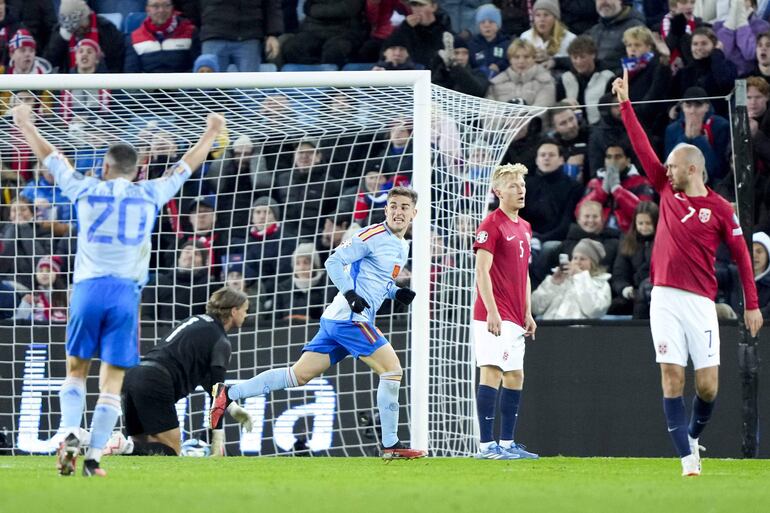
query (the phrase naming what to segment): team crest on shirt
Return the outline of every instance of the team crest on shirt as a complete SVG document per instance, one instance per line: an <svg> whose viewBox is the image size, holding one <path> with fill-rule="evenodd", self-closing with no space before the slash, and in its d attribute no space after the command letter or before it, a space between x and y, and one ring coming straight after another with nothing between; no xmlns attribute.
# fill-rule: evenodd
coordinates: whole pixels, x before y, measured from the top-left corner
<svg viewBox="0 0 770 513"><path fill-rule="evenodd" d="M701 208L698 215L699 219L702 223L706 223L710 220L711 216L711 209L705 208Z"/></svg>
<svg viewBox="0 0 770 513"><path fill-rule="evenodd" d="M394 267L392 273L392 279L396 279L400 273L401 269L401 266L399 265L394 265Z"/></svg>
<svg viewBox="0 0 770 513"><path fill-rule="evenodd" d="M667 343L662 343L657 346L657 352L661 355L665 355L667 352L668 348Z"/></svg>
<svg viewBox="0 0 770 513"><path fill-rule="evenodd" d="M352 239L346 239L340 244L339 244L338 248L346 248L352 246Z"/></svg>
<svg viewBox="0 0 770 513"><path fill-rule="evenodd" d="M485 231L481 231L477 234L476 238L476 242L480 244L481 244L485 243L488 239L488 233Z"/></svg>

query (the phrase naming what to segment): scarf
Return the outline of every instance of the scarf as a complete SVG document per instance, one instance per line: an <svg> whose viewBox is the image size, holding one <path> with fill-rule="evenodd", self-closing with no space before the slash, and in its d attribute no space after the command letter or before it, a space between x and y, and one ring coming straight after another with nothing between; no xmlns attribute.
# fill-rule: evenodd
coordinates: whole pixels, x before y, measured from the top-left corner
<svg viewBox="0 0 770 513"><path fill-rule="evenodd" d="M311 287L318 284L325 274L321 271L317 270L310 279L299 278L294 275L292 276L293 280L293 284L296 289L306 292L308 292Z"/></svg>
<svg viewBox="0 0 770 513"><path fill-rule="evenodd" d="M280 225L279 223L273 223L265 228L265 229L260 231L255 227L250 228L250 235L254 238L259 240L263 240L269 237L279 231Z"/></svg>
<svg viewBox="0 0 770 513"><path fill-rule="evenodd" d="M622 67L628 70L629 74L629 78L632 78L646 68L649 62L653 60L656 55L652 52L648 52L637 58L633 57L626 57L622 58Z"/></svg>
<svg viewBox="0 0 770 513"><path fill-rule="evenodd" d="M76 67L76 47L80 39L90 39L99 44L99 38L97 22L97 16L95 12L91 12L90 17L90 25L87 34L80 38L77 38L75 34L70 37L69 43L69 67L71 68Z"/></svg>
<svg viewBox="0 0 770 513"><path fill-rule="evenodd" d="M163 24L159 26L153 24L149 16L145 18L142 24L145 29L152 34L158 41L163 42L168 37L172 35L179 25L178 13L174 12L170 18Z"/></svg>

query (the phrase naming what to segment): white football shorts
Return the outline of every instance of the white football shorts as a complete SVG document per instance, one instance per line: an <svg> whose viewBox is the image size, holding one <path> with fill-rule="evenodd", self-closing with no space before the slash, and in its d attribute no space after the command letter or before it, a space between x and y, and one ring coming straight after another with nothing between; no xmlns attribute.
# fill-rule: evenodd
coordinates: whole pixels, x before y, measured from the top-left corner
<svg viewBox="0 0 770 513"><path fill-rule="evenodd" d="M699 369L720 365L720 347L719 328L715 305L712 300L703 296L679 289L660 286L654 286L651 293L650 324L657 363L676 364L686 368L689 356L692 360L694 368Z"/></svg>
<svg viewBox="0 0 770 513"><path fill-rule="evenodd" d="M486 321L473 320L473 332L476 366L497 366L504 372L523 369L523 362L525 350L524 329L510 321L503 321L501 327L501 336L496 336L488 332Z"/></svg>

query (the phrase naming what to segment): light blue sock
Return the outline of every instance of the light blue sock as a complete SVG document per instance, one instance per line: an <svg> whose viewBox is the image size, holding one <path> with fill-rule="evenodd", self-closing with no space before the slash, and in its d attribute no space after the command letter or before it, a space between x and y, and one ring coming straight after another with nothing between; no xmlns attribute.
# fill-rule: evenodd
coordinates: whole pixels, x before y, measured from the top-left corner
<svg viewBox="0 0 770 513"><path fill-rule="evenodd" d="M84 459L92 459L99 461L101 454L111 435L121 411L121 399L119 395L106 393L100 393L92 418L90 447Z"/></svg>
<svg viewBox="0 0 770 513"><path fill-rule="evenodd" d="M86 388L84 379L75 377L67 377L61 387L59 393L61 415L60 422L59 431L64 432L77 432L81 425L85 401L85 396Z"/></svg>
<svg viewBox="0 0 770 513"><path fill-rule="evenodd" d="M397 431L398 431L399 409L399 397L400 380L388 379L388 377L401 376L401 373L383 373L380 378L377 395L377 401L380 417L382 436L382 445L387 448L395 445L399 441Z"/></svg>
<svg viewBox="0 0 770 513"><path fill-rule="evenodd" d="M250 379L240 384L229 387L228 392L228 397L233 401L250 397L269 394L270 392L298 386L297 379L292 368L279 368L265 371Z"/></svg>

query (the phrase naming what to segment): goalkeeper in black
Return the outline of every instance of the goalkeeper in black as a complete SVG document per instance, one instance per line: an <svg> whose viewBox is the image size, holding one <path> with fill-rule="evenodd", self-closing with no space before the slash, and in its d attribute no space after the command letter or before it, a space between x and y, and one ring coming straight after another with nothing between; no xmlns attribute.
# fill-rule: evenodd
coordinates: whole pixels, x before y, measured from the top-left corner
<svg viewBox="0 0 770 513"><path fill-rule="evenodd" d="M215 383L224 381L232 350L226 332L241 327L247 315L248 299L244 293L229 287L223 287L213 293L206 306L206 313L187 318L179 324L142 358L140 364L127 371L122 389L125 427L130 439L126 439L120 432L115 432L106 447L105 454L158 455L178 455L180 451L180 431L176 408L177 401L189 395L199 385L209 392ZM252 421L248 412L233 402L227 410L247 431L251 431ZM212 455L223 455L224 435L221 426L212 426Z"/></svg>

